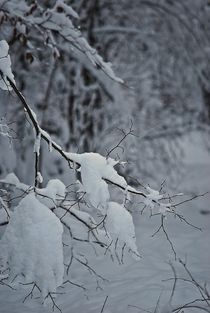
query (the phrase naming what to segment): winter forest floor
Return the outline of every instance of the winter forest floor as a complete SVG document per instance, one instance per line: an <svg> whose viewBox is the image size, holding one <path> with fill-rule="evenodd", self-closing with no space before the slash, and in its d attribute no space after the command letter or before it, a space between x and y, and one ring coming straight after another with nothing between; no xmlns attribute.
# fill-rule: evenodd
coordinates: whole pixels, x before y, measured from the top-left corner
<svg viewBox="0 0 210 313"><path fill-rule="evenodd" d="M142 257L141 261L129 260L121 265L112 262L108 256L96 255L90 252L89 262L97 272L109 281L96 283L95 278L86 270L78 269L76 265L72 268L72 280L83 284L88 290L84 291L74 286L66 286L65 289L59 288L58 292L65 293L57 296L56 303L64 313L100 313L106 296L108 296L103 313L118 313L153 312L160 296L160 303L156 312L168 313L167 304L172 293L173 280L163 281L173 277L173 272L168 262L172 262L176 270L177 277L187 277L182 266L175 259L169 244L163 232L159 232L155 237L150 237L160 225L159 217L150 218L146 211L142 216L138 210L134 210L133 215L136 231L137 243ZM172 217L167 219L166 228L177 254L177 259L187 260L187 265L194 278L200 282L210 284L210 194L185 204L178 209L192 224L202 228L201 232ZM200 193L210 190L210 162L202 154L186 163L185 174L179 187L181 191ZM27 290L14 291L4 286L0 286L0 313L45 313L52 312L51 306L42 306L39 299L28 299L23 303ZM198 290L191 283L178 281L172 301L172 305L180 305L200 297ZM185 312L202 312L198 309L190 309Z"/></svg>

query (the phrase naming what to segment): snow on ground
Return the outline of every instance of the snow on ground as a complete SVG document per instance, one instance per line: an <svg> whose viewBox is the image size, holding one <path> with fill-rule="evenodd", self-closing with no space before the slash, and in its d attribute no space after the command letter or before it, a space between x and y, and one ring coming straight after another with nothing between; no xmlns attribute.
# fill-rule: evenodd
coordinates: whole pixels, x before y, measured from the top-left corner
<svg viewBox="0 0 210 313"><path fill-rule="evenodd" d="M140 214L137 207L133 213L134 222L136 227L136 239L139 251L142 256L141 261L130 260L125 264L120 265L112 262L109 256L97 255L90 252L89 264L99 273L110 281L102 283L99 278L99 283L103 290L98 286L93 276L85 268L79 267L77 263L73 264L72 268L71 277L72 281L79 282L89 290L85 291L71 285L57 291L66 293L57 297L56 301L64 313L100 313L104 301L107 295L108 297L105 308L104 313L129 313L142 312L133 305L153 312L159 296L161 293L160 306L166 305L169 299L171 292L172 281L162 281L174 276L168 262L169 260L173 261L176 268L177 274L184 275L183 268L176 262L174 262L174 256L169 244L161 232L154 237L150 237L159 226L159 217L150 218L148 213ZM183 259L187 258L188 267L195 278L202 282L210 283L210 213L210 194L179 207L179 212L183 214L189 221L197 226L202 228L202 232L180 222L176 219L172 217L168 217L166 223L167 230L177 252L177 256ZM40 300L30 299L23 303L22 302L28 291L22 290L14 291L0 285L0 312L5 313L47 313L52 312L51 307L43 307ZM210 162L200 158L186 165L185 174L179 187L180 191L191 192L204 192L210 190ZM199 297L196 288L189 284L178 282L172 304L181 304ZM187 312L202 312L197 309L192 309Z"/></svg>

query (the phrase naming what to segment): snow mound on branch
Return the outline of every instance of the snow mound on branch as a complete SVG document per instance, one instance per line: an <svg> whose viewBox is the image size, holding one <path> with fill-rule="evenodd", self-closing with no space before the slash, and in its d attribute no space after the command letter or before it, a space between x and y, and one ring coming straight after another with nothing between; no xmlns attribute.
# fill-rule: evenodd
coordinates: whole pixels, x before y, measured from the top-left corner
<svg viewBox="0 0 210 313"><path fill-rule="evenodd" d="M113 241L116 242L116 240L122 245L126 244L126 247L133 252L135 256L140 257L140 256L137 249L136 242L135 231L132 217L130 213L122 206L119 204L115 202L109 202L109 206L107 212L107 216L105 222L105 226Z"/></svg>
<svg viewBox="0 0 210 313"><path fill-rule="evenodd" d="M147 187L146 188L149 193L148 195L147 193L147 198L153 200L157 201L163 198L163 194L162 196L158 190L155 190L151 188L149 186Z"/></svg>
<svg viewBox="0 0 210 313"><path fill-rule="evenodd" d="M4 179L0 180L0 184L1 183L12 185L19 189L24 191L28 191L30 188L30 186L20 182L20 181L17 176L13 173L9 173Z"/></svg>
<svg viewBox="0 0 210 313"><path fill-rule="evenodd" d="M59 202L65 198L66 188L64 184L58 179L53 179L48 182L46 187L44 188L36 188L37 198L39 201L49 208L56 206ZM32 187L23 183L21 183L17 176L13 173L9 173L4 179L0 180L0 183L7 184L14 186L18 189L19 189L28 193L29 192L33 189ZM40 172L38 172L39 179L42 180L42 177Z"/></svg>
<svg viewBox="0 0 210 313"><path fill-rule="evenodd" d="M158 207L158 212L162 214L162 215L166 215L167 212L171 212L170 208L173 207L172 203L167 202L169 203L160 202L161 199L163 199L163 196L160 192L149 187L146 188L149 193L147 194L145 199L144 200L144 204L149 208L152 210L153 210L155 206Z"/></svg>
<svg viewBox="0 0 210 313"><path fill-rule="evenodd" d="M12 89L8 80L7 77L15 84L14 76L11 69L11 60L9 54L9 47L8 43L4 40L1 40L0 43L0 77L0 88L4 90L8 90L11 91Z"/></svg>
<svg viewBox="0 0 210 313"><path fill-rule="evenodd" d="M161 200L163 196L161 195L159 191L153 189L148 186L147 188L146 186L146 188L148 192L148 194L147 194L145 199L144 200L144 204L149 208L152 210L153 210L156 204L159 203L160 205L159 200Z"/></svg>
<svg viewBox="0 0 210 313"><path fill-rule="evenodd" d="M63 228L58 218L45 206L37 200L34 194L28 195L21 201L12 214L8 225L1 241L0 242L0 255L3 262L3 265L6 269L9 265L10 271L10 278L13 279L18 275L27 283L35 282L41 290L43 298L46 297L49 292L56 292L56 288L62 284L64 272L63 257L62 238Z"/></svg>
<svg viewBox="0 0 210 313"><path fill-rule="evenodd" d="M38 198L40 201L42 203L48 207L50 207L49 208L58 204L59 200L63 200L65 197L66 188L64 184L58 179L53 179L48 182L46 187L41 189L37 188L36 190L38 195Z"/></svg>
<svg viewBox="0 0 210 313"><path fill-rule="evenodd" d="M81 173L82 183L83 189L87 194L92 205L97 208L102 209L107 209L107 204L110 198L107 182L104 180L108 180L126 188L127 184L124 178L118 174L114 167L117 162L110 158L106 159L106 158L97 153L84 153L82 154L70 153L65 154L72 160L77 163L81 166L79 170Z"/></svg>

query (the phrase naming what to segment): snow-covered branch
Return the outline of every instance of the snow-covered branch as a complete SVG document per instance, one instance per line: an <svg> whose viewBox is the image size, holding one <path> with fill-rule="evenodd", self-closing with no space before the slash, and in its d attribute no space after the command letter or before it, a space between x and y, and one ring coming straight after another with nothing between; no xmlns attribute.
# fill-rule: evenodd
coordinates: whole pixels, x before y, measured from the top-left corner
<svg viewBox="0 0 210 313"><path fill-rule="evenodd" d="M32 26L43 36L46 43L57 55L59 55L59 51L57 47L56 33L67 42L71 48L75 48L76 51L80 51L86 56L93 66L105 73L109 78L121 84L124 84L123 80L115 75L114 71L112 70L111 63L105 62L95 49L91 47L78 28L74 26L73 21L75 19L79 19L79 16L71 6L66 4L63 0L57 0L52 8L46 9L36 2L28 6L25 1L14 0L16 1L3 1L1 5L1 10L7 18L19 21L19 27L23 36L25 36L28 27Z"/></svg>
<svg viewBox="0 0 210 313"><path fill-rule="evenodd" d="M166 210L170 210L174 206L168 202L167 204L158 202L161 197L157 198L157 194L153 197L154 194L150 193L146 193L142 191L137 190L127 184L124 178L117 173L114 167L119 162L110 158L106 159L98 154L85 153L80 155L80 154L66 152L51 138L49 134L40 127L35 113L34 112L26 101L24 97L19 91L16 86L8 76L7 78L10 84L16 94L20 100L30 119L32 123L36 133L36 138L40 136L47 142L49 146L55 149L68 163L71 168L71 164L75 164L80 167L82 172L88 171L88 166L92 167L91 163L96 161L99 165L100 175L100 179L101 179L123 190L132 194L141 196L147 199L153 203L166 208ZM38 152L37 141L36 139L36 147ZM90 163L88 165L88 158Z"/></svg>

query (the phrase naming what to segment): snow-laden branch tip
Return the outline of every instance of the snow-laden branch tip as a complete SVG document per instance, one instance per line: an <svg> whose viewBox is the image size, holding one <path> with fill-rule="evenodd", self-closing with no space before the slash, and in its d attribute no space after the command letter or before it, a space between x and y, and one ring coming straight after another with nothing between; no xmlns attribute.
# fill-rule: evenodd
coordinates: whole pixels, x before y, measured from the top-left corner
<svg viewBox="0 0 210 313"><path fill-rule="evenodd" d="M83 186L85 191L89 196L93 206L105 207L109 199L108 187L106 183L111 184L129 193L140 196L146 199L145 205L153 208L156 204L159 208L159 212L165 215L166 212L173 212L174 208L178 205L168 201L173 197L163 197L160 192L147 187L145 192L128 185L124 177L120 176L114 168L114 166L119 162L111 158L104 157L96 153L85 153L81 154L66 152L53 140L49 134L40 127L35 113L26 101L23 95L19 91L11 79L7 77L14 91L20 100L30 119L35 130L36 136L42 135L40 136L48 143L50 151L53 147L67 162L71 168L71 164L76 164L77 170L81 171L81 176L83 176ZM98 195L94 194L90 189L86 181L87 175L89 180L95 185L95 190L98 190ZM35 151L39 151L39 140L37 140L35 147ZM93 183L93 180L91 180L91 176L97 180L98 184Z"/></svg>
<svg viewBox="0 0 210 313"><path fill-rule="evenodd" d="M106 158L96 153L86 153L82 154L70 153L64 151L57 143L52 140L50 135L40 127L35 113L28 104L23 96L16 87L13 77L11 77L11 72L6 78L23 105L33 125L35 131L36 137L34 147L34 151L38 158L40 147L40 139L42 138L48 143L50 150L53 148L59 152L61 156L65 158L70 165L71 162L75 163L80 167L83 184L85 191L88 194L93 206L107 207L107 203L109 199L109 194L108 189L107 182L113 184L127 192L143 196L143 197L147 198L147 195L141 191L139 191L132 187L128 185L124 178L118 174L114 167L118 162L110 158ZM91 189L89 186L89 182L92 182ZM156 200L152 199L153 202L157 202ZM8 48L8 45L5 41L5 44ZM36 181L37 179L37 172L36 174ZM94 194L92 190L95 190ZM11 67L11 61L10 64Z"/></svg>

